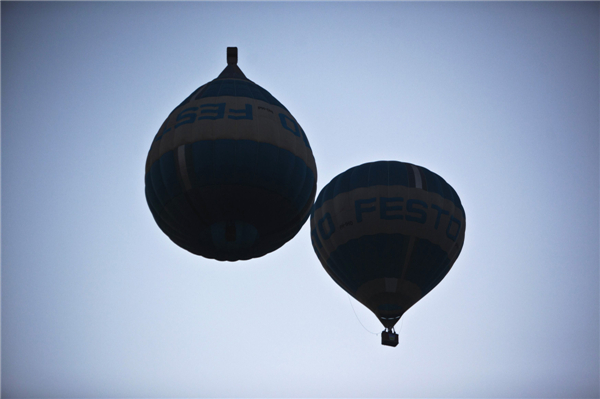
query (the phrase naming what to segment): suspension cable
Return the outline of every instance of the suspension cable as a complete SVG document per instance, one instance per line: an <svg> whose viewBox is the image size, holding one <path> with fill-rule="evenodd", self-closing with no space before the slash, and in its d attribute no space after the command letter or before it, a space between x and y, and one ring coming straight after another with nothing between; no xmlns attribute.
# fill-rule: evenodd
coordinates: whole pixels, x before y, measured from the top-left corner
<svg viewBox="0 0 600 399"><path fill-rule="evenodd" d="M356 318L364 329L371 334L375 335L379 335L379 333L375 333L367 329L364 325L360 320L356 312L355 311L350 298L350 295L348 295L348 299L354 314L355 314Z"/></svg>

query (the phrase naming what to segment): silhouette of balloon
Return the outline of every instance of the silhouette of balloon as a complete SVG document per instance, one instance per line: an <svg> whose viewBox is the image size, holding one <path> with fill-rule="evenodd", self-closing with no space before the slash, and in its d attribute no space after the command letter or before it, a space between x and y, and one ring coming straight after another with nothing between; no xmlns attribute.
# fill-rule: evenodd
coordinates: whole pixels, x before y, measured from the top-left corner
<svg viewBox="0 0 600 399"><path fill-rule="evenodd" d="M227 48L227 66L217 78L197 89L171 112L154 138L146 161L145 192L148 205L158 226L174 243L195 254L219 260L235 261L259 257L277 249L295 236L307 219L316 193L317 170L312 151L304 131L288 110L266 90L246 78L237 65L237 48Z"/></svg>
<svg viewBox="0 0 600 399"><path fill-rule="evenodd" d="M311 214L311 235L313 247L322 265L336 283L374 313L386 329L382 335L383 344L394 346L398 343L393 327L404 313L438 284L449 271L462 249L466 225L464 209L456 192L443 178L423 167L395 161L379 161L354 167L340 174L324 187L318 196Z"/></svg>

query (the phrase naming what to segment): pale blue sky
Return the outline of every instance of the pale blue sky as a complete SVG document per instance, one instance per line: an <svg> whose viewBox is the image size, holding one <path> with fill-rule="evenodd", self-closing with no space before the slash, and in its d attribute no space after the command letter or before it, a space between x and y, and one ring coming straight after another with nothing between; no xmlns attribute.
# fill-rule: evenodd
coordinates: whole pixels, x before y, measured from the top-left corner
<svg viewBox="0 0 600 399"><path fill-rule="evenodd" d="M1 2L2 130L1 142L2 200L2 397L599 397L599 6L598 2L464 3L323 3ZM319 169L318 190L345 169L366 162L389 158L421 165L443 176L458 192L468 217L464 249L447 278L398 322L400 344L395 348L381 346L378 334L383 328L366 308L349 298L322 269L310 243L308 225L291 241L273 254L246 262L223 263L191 255L171 242L156 226L144 199L144 165L150 143L168 113L196 88L216 77L226 65L226 46L238 46L241 71L284 104L305 129Z"/></svg>

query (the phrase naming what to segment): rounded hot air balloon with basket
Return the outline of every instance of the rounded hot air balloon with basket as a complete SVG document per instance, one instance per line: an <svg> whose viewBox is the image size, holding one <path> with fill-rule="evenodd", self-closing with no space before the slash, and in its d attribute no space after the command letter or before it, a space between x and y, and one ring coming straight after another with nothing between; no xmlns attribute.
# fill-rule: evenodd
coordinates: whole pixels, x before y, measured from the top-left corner
<svg viewBox="0 0 600 399"><path fill-rule="evenodd" d="M385 328L382 334L382 345L397 346L398 337L393 328L403 314L428 293L445 277L461 252L464 242L466 222L464 209L456 192L442 177L421 166L395 161L379 161L356 166L338 175L319 192L311 217L311 235L313 248L324 268L336 283L375 314Z"/></svg>

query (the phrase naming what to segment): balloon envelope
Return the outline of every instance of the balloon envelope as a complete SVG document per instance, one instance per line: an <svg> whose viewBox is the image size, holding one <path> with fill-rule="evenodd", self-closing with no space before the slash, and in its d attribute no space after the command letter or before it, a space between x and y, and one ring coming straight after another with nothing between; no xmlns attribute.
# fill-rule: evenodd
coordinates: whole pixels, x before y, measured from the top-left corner
<svg viewBox="0 0 600 399"><path fill-rule="evenodd" d="M439 176L425 168L411 164L394 161L379 161L354 167L339 175L324 187L316 200L311 216L311 235L313 247L323 266L335 282L374 313L386 328L391 328L407 310L437 285L449 271L462 249L465 231L465 214L459 198L454 189Z"/></svg>
<svg viewBox="0 0 600 399"><path fill-rule="evenodd" d="M228 66L216 79L200 87L171 112L154 138L146 161L145 188L147 202L157 224L174 243L195 254L214 259L233 261L258 257L275 250L293 237L307 220L316 192L317 171L315 161L304 131L288 110L266 90L246 78L237 65L237 51L228 48Z"/></svg>

